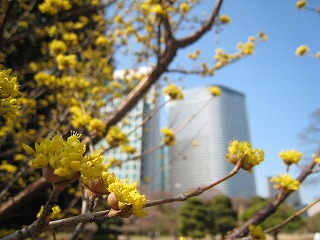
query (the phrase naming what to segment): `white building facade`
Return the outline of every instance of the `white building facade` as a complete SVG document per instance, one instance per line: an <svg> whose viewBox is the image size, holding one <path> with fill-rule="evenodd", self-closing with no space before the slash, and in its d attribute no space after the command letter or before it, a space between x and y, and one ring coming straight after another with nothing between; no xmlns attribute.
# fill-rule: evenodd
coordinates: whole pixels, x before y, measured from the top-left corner
<svg viewBox="0 0 320 240"><path fill-rule="evenodd" d="M153 114L149 121L143 124L144 120L158 107L158 101L156 91L156 86L153 86L148 92L145 97L140 100L117 125L125 133L130 135L128 137L129 141L128 145L134 146L137 151L135 154L125 153L120 150L120 147L108 150L104 155L106 159L114 158L121 161L121 167L114 167L110 168L110 172L114 172L116 176L122 180L127 180L131 183L136 181L139 186L143 186L152 191L158 191L162 189L163 174L159 174L159 169L161 168L160 149L155 148L160 145L160 113ZM106 113L112 112L125 98L115 98L102 110ZM114 74L116 79L120 79L124 75L123 71L118 71ZM108 149L108 145L104 138L97 146L102 146ZM148 69L140 69L141 73L145 73L149 71ZM151 152L150 149L155 149Z"/></svg>
<svg viewBox="0 0 320 240"><path fill-rule="evenodd" d="M176 131L182 126L186 126L183 130L176 134L176 144L169 148L168 185L168 190L171 194L176 195L187 192L198 187L207 185L221 178L231 171L234 166L228 163L225 157L228 145L234 138L240 141L250 141L249 126L248 121L245 95L241 93L219 85L222 91L222 96L212 98L207 87L201 87L192 89L184 90L184 100L171 102L168 104L167 109L168 126ZM254 173L249 173L246 171L241 170L235 176L217 186L214 190L210 190L213 195L218 193L223 194L229 197L250 197L256 195L256 190Z"/></svg>

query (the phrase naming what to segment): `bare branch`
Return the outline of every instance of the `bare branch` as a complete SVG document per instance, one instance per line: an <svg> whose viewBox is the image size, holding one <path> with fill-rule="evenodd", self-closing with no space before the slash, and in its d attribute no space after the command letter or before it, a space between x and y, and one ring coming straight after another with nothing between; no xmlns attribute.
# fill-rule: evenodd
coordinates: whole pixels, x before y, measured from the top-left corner
<svg viewBox="0 0 320 240"><path fill-rule="evenodd" d="M36 195L37 192L46 187L50 185L49 184L43 177L35 181L22 191L14 197L9 199L4 203L1 204L0 209L0 217L1 219L4 215L18 207L22 203L23 203L27 200L29 200Z"/></svg>
<svg viewBox="0 0 320 240"><path fill-rule="evenodd" d="M239 228L235 229L229 233L226 237L226 239L237 239L243 237L248 234L248 229L249 225L258 225L268 217L274 213L279 205L285 201L285 199L294 191L288 190L282 190L274 200L254 214L250 219L241 226ZM316 163L314 162L314 158L319 156L320 154L320 149L319 149L316 155L313 159L311 159L308 165L304 168L296 179L297 180L301 183L306 179L309 174L311 174L314 167Z"/></svg>
<svg viewBox="0 0 320 240"><path fill-rule="evenodd" d="M309 204L305 207L291 216L281 223L274 227L264 230L265 233L269 233L279 229L283 227L288 223L293 220L300 215L305 212L310 208L320 201L320 198L317 199L313 201L313 202Z"/></svg>
<svg viewBox="0 0 320 240"><path fill-rule="evenodd" d="M206 22L204 23L202 27L192 34L184 38L180 39L177 40L180 47L185 47L195 42L199 39L212 28L213 25L215 20L219 13L223 0L217 0L214 6L214 8Z"/></svg>

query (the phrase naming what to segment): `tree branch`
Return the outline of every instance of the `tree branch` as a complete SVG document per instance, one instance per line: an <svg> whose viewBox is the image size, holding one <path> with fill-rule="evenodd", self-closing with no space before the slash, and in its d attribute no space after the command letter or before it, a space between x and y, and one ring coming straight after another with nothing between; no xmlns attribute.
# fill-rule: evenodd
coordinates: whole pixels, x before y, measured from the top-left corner
<svg viewBox="0 0 320 240"><path fill-rule="evenodd" d="M294 191L288 190L282 190L274 200L254 214L250 219L241 226L238 228L231 231L226 237L226 239L237 239L243 237L248 234L249 230L248 229L249 225L258 225L275 212L278 206L285 201L285 199ZM306 179L308 175L312 173L312 169L314 168L315 164L314 159L320 155L320 150L319 150L316 155L313 159L311 159L308 165L304 168L296 179L297 180L301 183Z"/></svg>
<svg viewBox="0 0 320 240"><path fill-rule="evenodd" d="M207 20L202 26L202 27L192 34L188 36L177 40L179 44L180 47L185 47L195 42L199 39L207 32L211 29L217 16L218 16L223 0L217 0L211 13L211 14Z"/></svg>
<svg viewBox="0 0 320 240"><path fill-rule="evenodd" d="M49 183L42 177L31 184L26 188L18 194L12 198L8 199L5 203L1 204L0 209L0 218L3 218L5 214L7 214L19 206L27 200L29 200L39 191L48 186L49 186Z"/></svg>

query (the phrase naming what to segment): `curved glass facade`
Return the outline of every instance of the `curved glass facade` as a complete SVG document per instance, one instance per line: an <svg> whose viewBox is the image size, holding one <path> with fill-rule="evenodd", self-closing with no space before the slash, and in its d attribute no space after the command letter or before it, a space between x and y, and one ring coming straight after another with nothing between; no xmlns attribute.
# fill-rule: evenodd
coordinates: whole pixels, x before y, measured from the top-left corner
<svg viewBox="0 0 320 240"><path fill-rule="evenodd" d="M169 148L169 160L168 189L171 194L176 195L187 192L197 187L206 185L215 181L226 175L233 167L225 158L227 151L228 143L234 139L242 141L250 141L249 127L247 115L246 102L244 94L238 92L222 86L218 86L222 89L222 95L212 99L211 95L206 87L184 90L185 99L181 101L174 101L169 103L167 109L168 126L175 131L186 125L184 129L176 135L176 145ZM237 175L217 186L215 189L224 194L230 197L249 197L257 194L256 193L254 173L251 173L241 170Z"/></svg>

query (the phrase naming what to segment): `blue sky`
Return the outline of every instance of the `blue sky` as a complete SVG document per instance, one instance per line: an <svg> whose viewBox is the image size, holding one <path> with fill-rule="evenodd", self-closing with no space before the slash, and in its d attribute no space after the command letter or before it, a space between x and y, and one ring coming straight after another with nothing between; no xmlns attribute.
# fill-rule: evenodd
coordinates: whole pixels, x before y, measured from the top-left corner
<svg viewBox="0 0 320 240"><path fill-rule="evenodd" d="M216 48L222 48L227 52L232 53L236 51L237 42L245 42L249 36L256 35L260 32L266 33L270 39L266 42L258 45L253 56L243 59L216 72L214 77L203 78L196 76L182 76L183 80L181 84L187 88L213 84L219 84L232 88L245 94L247 99L252 146L264 149L266 154L266 161L255 169L258 194L264 196L266 189L265 177L285 172L285 168L278 156L280 150L295 149L301 151L309 149L302 142L298 135L302 133L309 123L311 113L319 107L319 92L320 86L319 71L320 59L305 57L299 57L295 55L295 49L301 44L307 44L313 52L320 51L320 33L316 27L320 20L319 14L310 11L298 10L295 6L296 1L258 0L249 0L235 1L227 0L222 4L221 14L231 16L231 23L223 27L218 35L212 31L200 41L186 49L179 51L177 57L170 67L179 65L192 66L192 62L187 57L188 53L200 49L202 53L200 59L209 63L213 63L213 56ZM300 194L302 201L306 203L319 196L320 186L320 181L317 186L309 184L302 188ZM205 10L207 14L212 7L214 1L205 0L200 7L195 9L197 15L201 16ZM122 69L128 62L127 58L118 58L117 66ZM298 175L298 170L293 168L292 175ZM311 158L311 153L304 154L307 159ZM179 79L175 74L171 82Z"/></svg>
<svg viewBox="0 0 320 240"><path fill-rule="evenodd" d="M307 150L298 135L302 133L309 123L311 113L320 107L319 96L320 82L318 68L319 70L320 59L305 57L299 57L295 55L295 49L301 44L307 44L313 52L320 51L320 35L315 26L320 20L320 16L315 12L299 10L295 7L295 1L281 1L244 0L240 1L225 1L222 7L221 13L231 16L231 23L224 27L217 37L211 33L198 43L181 52L172 67L176 64L185 65L189 62L186 57L186 52L192 52L196 49L200 49L202 53L200 58L212 62L215 48L222 48L227 52L236 52L236 44L240 41L245 42L247 38L260 32L265 32L270 39L266 42L258 45L253 56L243 59L215 73L213 78L202 78L195 76L185 76L183 81L186 88L212 84L221 84L242 92L246 95L248 108L252 142L254 146L265 150L266 156L265 162L256 168L256 175L258 194L264 196L266 189L265 177L285 172L285 168L278 156L280 150L295 149L303 152ZM303 202L307 203L319 195L320 187L309 184L301 189L300 195ZM210 9L211 1L205 1L205 8ZM293 168L292 175L296 176L299 171ZM310 152L305 152L305 158L310 159ZM216 44L215 38L219 38Z"/></svg>

